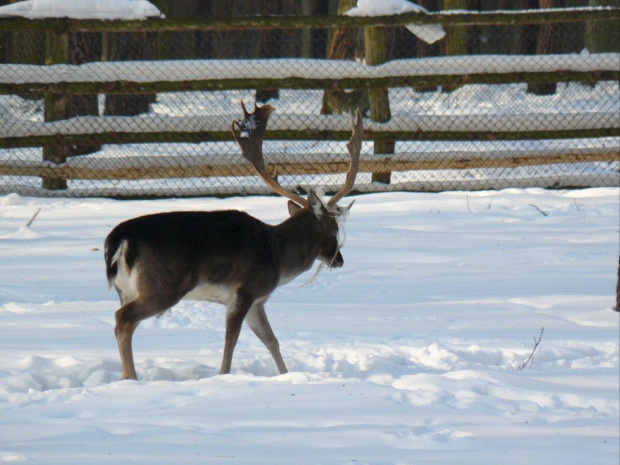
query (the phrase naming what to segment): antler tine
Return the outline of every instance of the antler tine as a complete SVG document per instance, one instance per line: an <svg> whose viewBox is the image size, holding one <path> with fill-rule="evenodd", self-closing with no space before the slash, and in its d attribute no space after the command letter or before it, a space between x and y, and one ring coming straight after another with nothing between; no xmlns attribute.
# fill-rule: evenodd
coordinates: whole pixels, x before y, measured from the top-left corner
<svg viewBox="0 0 620 465"><path fill-rule="evenodd" d="M341 189L328 201L328 206L332 206L336 205L338 201L348 194L352 190L359 167L359 160L363 138L363 121L360 109L358 108L354 113L350 111L350 115L352 130L352 134L350 139L346 146L350 156L350 162L349 169L346 176L345 183Z"/></svg>
<svg viewBox="0 0 620 465"><path fill-rule="evenodd" d="M244 120L233 120L231 124L231 128L234 138L240 146L243 157L252 164L257 173L265 183L269 187L276 193L283 196L304 207L308 206L306 199L283 188L269 173L264 161L262 146L265 130L266 132L267 121L270 115L276 109L267 104L260 107L255 105L255 109L253 113L248 113L242 100L241 105L244 115ZM238 137L236 130L240 132Z"/></svg>

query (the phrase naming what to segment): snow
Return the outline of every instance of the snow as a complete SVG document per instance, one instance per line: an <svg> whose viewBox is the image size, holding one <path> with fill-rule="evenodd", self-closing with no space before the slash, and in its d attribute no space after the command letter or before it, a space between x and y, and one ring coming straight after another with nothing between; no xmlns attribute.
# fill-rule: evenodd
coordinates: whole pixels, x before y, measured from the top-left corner
<svg viewBox="0 0 620 465"><path fill-rule="evenodd" d="M243 329L230 375L217 376L223 344L224 313L220 305L184 301L161 318L145 321L136 332L134 347L139 381L119 381L120 364L113 332L116 295L108 293L101 248L106 234L118 222L137 215L173 210L239 208L271 224L285 219L285 201L277 197L175 199L151 201L119 201L103 199L41 199L9 194L0 199L0 461L57 464L143 463L336 464L480 463L617 464L620 454L618 392L620 388L619 316L613 309L618 257L619 188L577 190L518 189L433 194L395 193L359 195L346 225L345 267L320 273L315 281L303 287L312 271L276 291L266 306L291 374L278 376L270 355L249 330ZM530 366L518 372L544 326L544 334ZM29 228L24 227L40 207L41 211Z"/></svg>
<svg viewBox="0 0 620 465"><path fill-rule="evenodd" d="M349 10L346 14L350 16L371 16L394 15L415 12L428 13L428 10L414 3L404 0L358 0L356 7ZM421 25L409 24L405 27L417 37L430 44L435 42L444 38L446 34L444 29L439 24Z"/></svg>
<svg viewBox="0 0 620 465"><path fill-rule="evenodd" d="M52 18L60 18L118 20L138 20L150 17L160 17L161 13L156 6L147 1L141 0L28 0L0 7L0 17L7 16L17 16L31 19Z"/></svg>

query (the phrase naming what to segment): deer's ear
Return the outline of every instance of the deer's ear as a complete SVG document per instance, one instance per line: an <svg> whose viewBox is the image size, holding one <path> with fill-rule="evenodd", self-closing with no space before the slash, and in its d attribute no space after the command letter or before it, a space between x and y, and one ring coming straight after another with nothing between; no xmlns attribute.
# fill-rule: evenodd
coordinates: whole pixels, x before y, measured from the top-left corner
<svg viewBox="0 0 620 465"><path fill-rule="evenodd" d="M320 218L327 214L328 212L321 199L317 193L311 188L308 192L308 196L307 198L309 207L312 212L316 217Z"/></svg>
<svg viewBox="0 0 620 465"><path fill-rule="evenodd" d="M289 200L288 203L288 211L290 216L294 216L296 214L304 208L298 204L294 202Z"/></svg>
<svg viewBox="0 0 620 465"><path fill-rule="evenodd" d="M341 206L338 207L339 214L342 215L347 215L350 210L355 202L355 198L353 201L351 201L349 205L345 207Z"/></svg>

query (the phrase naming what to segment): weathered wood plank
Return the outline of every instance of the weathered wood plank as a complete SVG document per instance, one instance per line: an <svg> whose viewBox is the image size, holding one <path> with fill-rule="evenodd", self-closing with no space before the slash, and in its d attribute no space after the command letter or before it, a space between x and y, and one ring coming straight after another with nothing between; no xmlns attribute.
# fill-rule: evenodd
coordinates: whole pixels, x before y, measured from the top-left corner
<svg viewBox="0 0 620 465"><path fill-rule="evenodd" d="M71 145L121 144L134 143L196 143L210 141L232 141L230 132L152 132L148 133L117 132L111 133L59 135L44 135L0 138L0 148L36 147L53 144ZM620 128L595 128L578 130L501 132L481 131L406 131L365 132L365 140L388 140L411 141L419 140L434 141L442 140L447 141L494 141L556 139L620 137ZM265 135L265 140L348 140L351 131L319 130L271 130Z"/></svg>
<svg viewBox="0 0 620 465"><path fill-rule="evenodd" d="M31 20L22 18L0 18L0 30L28 30L80 32L190 31L211 30L285 28L318 28L341 27L388 26L411 24L476 25L495 25L536 24L556 22L569 22L589 20L620 20L620 8L568 8L562 9L484 12L458 11L428 13L416 12L390 16L257 16L235 17L185 18L152 18L145 20L107 21L66 19Z"/></svg>
<svg viewBox="0 0 620 465"><path fill-rule="evenodd" d="M212 155L203 163L199 157L194 157L189 160L174 157L162 158L135 157L128 159L106 159L109 168L102 168L102 159L98 157L93 159L75 159L60 165L47 162L0 162L0 175L18 176L59 177L67 179L110 180L129 180L183 178L255 176L253 169L242 159L223 162ZM488 168L513 168L526 166L591 162L620 162L620 152L616 149L601 150L593 148L586 150L520 153L516 155L511 152L469 153L449 154L435 153L431 154L363 155L360 160L359 172L385 172L427 170L458 170ZM276 161L268 164L277 167L278 175L307 175L345 173L348 169L348 161L342 156L337 156L330 160L317 163L312 153L303 155L275 156ZM230 159L222 155L223 160Z"/></svg>
<svg viewBox="0 0 620 465"><path fill-rule="evenodd" d="M279 79L207 79L187 81L160 81L150 82L114 81L61 82L52 84L42 83L12 83L0 82L0 94L20 94L32 92L47 92L77 94L143 94L167 92L237 90L244 89L269 89L275 86L281 89L316 89L327 90L350 89L373 89L403 87L422 87L443 85L453 87L469 84L503 84L514 83L579 82L620 81L620 71L601 70L597 71L560 71L549 72L471 73L459 75L439 74L435 75L401 76L370 78L312 79L298 77Z"/></svg>

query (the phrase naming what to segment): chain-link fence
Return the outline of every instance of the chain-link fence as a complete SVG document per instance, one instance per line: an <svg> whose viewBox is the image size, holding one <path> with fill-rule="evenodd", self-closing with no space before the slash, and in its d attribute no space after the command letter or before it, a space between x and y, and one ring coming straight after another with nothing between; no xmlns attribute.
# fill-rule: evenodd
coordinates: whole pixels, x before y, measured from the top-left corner
<svg viewBox="0 0 620 465"><path fill-rule="evenodd" d="M373 26L362 18L359 25L274 25L273 17L258 25L223 25L211 20L180 25L169 20L147 21L138 31L130 25L119 32L104 24L0 19L0 193L59 195L162 196L267 193L241 155L230 131L231 120L241 118L240 101L268 103L278 109L271 118L264 144L265 160L276 167L281 185L301 192L311 185L322 184L328 191L342 184L347 167L345 143L350 133L348 109L360 107L365 116L365 137L356 189L360 191L409 190L496 189L511 187L569 187L618 185L620 177L620 63L617 9L604 17L600 10L582 10L563 22L554 22L558 13L532 12L510 19L469 19L457 22L458 14L444 15L445 37L430 45L409 30L401 19L392 25Z"/></svg>

